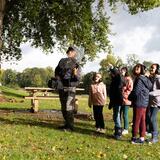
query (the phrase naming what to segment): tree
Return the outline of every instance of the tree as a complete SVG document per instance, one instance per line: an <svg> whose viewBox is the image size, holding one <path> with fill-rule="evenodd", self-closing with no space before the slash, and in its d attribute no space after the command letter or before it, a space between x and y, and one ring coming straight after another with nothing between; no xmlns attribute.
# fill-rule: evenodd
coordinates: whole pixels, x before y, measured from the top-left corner
<svg viewBox="0 0 160 160"><path fill-rule="evenodd" d="M96 72L90 72L86 74L85 74L82 79L82 87L85 88L85 93L87 93L88 95L89 91L89 88L92 82L92 80L93 74Z"/></svg>
<svg viewBox="0 0 160 160"><path fill-rule="evenodd" d="M153 63L152 61L144 61L143 63L146 67L148 70L150 67Z"/></svg>
<svg viewBox="0 0 160 160"><path fill-rule="evenodd" d="M101 61L100 63L101 69L100 67L100 72L103 72L104 74L109 71L110 68L113 67L121 67L123 64L123 62L121 58L120 57L116 57L111 51L110 53L108 53L106 58Z"/></svg>
<svg viewBox="0 0 160 160"><path fill-rule="evenodd" d="M71 45L75 44L75 45L83 47L85 50L85 54L88 54L90 58L95 57L96 53L101 50L106 50L109 45L108 34L110 33L109 26L109 19L104 11L103 1L101 0L95 2L92 0L83 1L75 0L77 1L69 0L22 0L0 0L0 4L3 4L0 11L1 22L0 25L0 36L2 36L2 45L0 49L1 60L8 60L6 61L17 59L15 60L21 59L21 55L20 44L29 40L33 46L42 48L46 52L52 52L53 48L57 42L61 46Z"/></svg>
<svg viewBox="0 0 160 160"><path fill-rule="evenodd" d="M128 7L128 12L132 14L138 14L136 13L141 12L147 11L149 10L160 6L160 1L158 0L109 0L110 6L115 7L117 6L115 5L120 3L119 2L123 4Z"/></svg>
<svg viewBox="0 0 160 160"><path fill-rule="evenodd" d="M84 47L86 53L91 59L95 57L97 52L103 50L107 50L109 45L108 34L110 34L110 30L109 28L110 24L109 19L105 10L105 0L87 0L83 1L77 0L35 0L0 0L0 61L5 60L21 59L21 53L20 46L23 42L30 41L32 45L36 47L40 47L46 52L51 52L57 42L60 46L72 45L73 44ZM128 7L130 13L135 14L141 11L146 11L160 6L160 0L108 0L109 5L113 8L118 4L121 3Z"/></svg>
<svg viewBox="0 0 160 160"><path fill-rule="evenodd" d="M139 59L138 55L134 54L128 54L127 57L127 62L126 66L128 67L129 72L131 72L134 66L138 63L140 63L139 60Z"/></svg>
<svg viewBox="0 0 160 160"><path fill-rule="evenodd" d="M2 84L8 86L13 86L11 87L16 86L17 86L17 80L16 75L17 77L17 72L13 70L9 69L8 69L4 71L3 70L2 79Z"/></svg>
<svg viewBox="0 0 160 160"><path fill-rule="evenodd" d="M123 62L121 58L120 57L116 57L112 52L110 52L105 59L103 59L100 63L101 68L98 70L101 72L104 83L106 84L107 90L109 90L109 86L111 81L110 72L109 73L110 68L114 67L118 67L118 68L122 66L123 64Z"/></svg>

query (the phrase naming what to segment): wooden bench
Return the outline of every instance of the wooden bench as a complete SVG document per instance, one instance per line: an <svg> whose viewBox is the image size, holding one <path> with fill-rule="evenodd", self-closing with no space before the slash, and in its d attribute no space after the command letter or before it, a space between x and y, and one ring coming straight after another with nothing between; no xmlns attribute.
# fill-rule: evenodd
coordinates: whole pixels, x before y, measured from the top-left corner
<svg viewBox="0 0 160 160"><path fill-rule="evenodd" d="M50 95L49 91L50 92L55 92L55 89L50 88L38 87L25 87L25 89L28 93L29 91L29 96L25 96L24 98L26 99L30 99L31 101L31 107L30 111L34 113L37 112L38 112L39 104L39 100L42 99L44 100L45 99L51 100L59 98L59 95ZM84 89L82 88L77 88L76 91L84 91ZM43 95L38 95L41 93Z"/></svg>
<svg viewBox="0 0 160 160"><path fill-rule="evenodd" d="M38 112L39 104L39 100L42 99L51 99L49 100L53 99L58 98L60 97L58 95L52 96L51 96L49 92L54 92L55 90L51 88L37 87L25 87L25 89L28 93L29 91L29 96L25 96L24 98L26 99L30 99L31 101L31 112ZM41 93L43 95L38 95Z"/></svg>

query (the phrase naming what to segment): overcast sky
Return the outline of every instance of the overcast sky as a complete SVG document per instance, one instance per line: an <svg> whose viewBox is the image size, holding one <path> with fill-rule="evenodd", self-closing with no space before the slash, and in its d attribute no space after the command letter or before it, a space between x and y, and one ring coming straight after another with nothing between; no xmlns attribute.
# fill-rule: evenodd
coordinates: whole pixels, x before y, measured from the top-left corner
<svg viewBox="0 0 160 160"><path fill-rule="evenodd" d="M152 61L158 63L160 62L160 25L160 8L159 8L135 15L129 15L128 12L120 8L115 14L111 13L111 17L110 21L114 24L111 27L112 32L117 34L115 36L111 36L110 39L113 46L113 51L115 55L121 57L125 61L127 54L137 54L142 63L144 60L148 61ZM17 64L3 63L1 68L5 69L9 68L14 69L17 71L22 71L26 68L37 67L45 67L50 66L55 68L61 58L65 56L65 54L58 53L46 55L39 49L31 48L28 43L21 46L22 50L22 60L17 62ZM102 59L106 57L107 53L101 53L98 58L96 58L94 62L89 62L84 66L83 71L85 73L92 71L98 71L99 67L99 63Z"/></svg>

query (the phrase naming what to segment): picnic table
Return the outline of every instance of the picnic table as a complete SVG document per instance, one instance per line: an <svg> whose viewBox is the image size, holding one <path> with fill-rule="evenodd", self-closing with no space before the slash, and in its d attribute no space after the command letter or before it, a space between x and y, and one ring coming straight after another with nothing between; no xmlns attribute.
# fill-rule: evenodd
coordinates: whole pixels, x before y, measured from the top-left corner
<svg viewBox="0 0 160 160"><path fill-rule="evenodd" d="M55 95L51 94L53 95L49 94L52 92L56 92L56 90L52 88L38 87L26 87L24 88L29 94L29 96L25 96L24 98L26 99L30 99L31 101L31 107L30 111L34 113L38 112L39 106L39 100L41 99L45 100L43 99L48 99L53 100L60 97L58 96L60 95ZM82 88L76 88L76 91L84 91L84 89Z"/></svg>
<svg viewBox="0 0 160 160"><path fill-rule="evenodd" d="M57 95L50 95L50 92L54 92L56 90L51 88L37 87L25 87L25 89L29 94L29 96L25 96L24 98L26 99L30 99L31 101L31 112L38 112L39 104L39 100L42 99L52 99L59 98L59 96Z"/></svg>

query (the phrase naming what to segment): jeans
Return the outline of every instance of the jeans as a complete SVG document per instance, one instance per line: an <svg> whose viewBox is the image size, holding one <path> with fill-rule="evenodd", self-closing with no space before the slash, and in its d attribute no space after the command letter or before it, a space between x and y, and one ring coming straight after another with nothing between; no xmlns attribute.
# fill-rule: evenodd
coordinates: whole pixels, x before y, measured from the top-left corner
<svg viewBox="0 0 160 160"><path fill-rule="evenodd" d="M115 128L121 128L121 123L120 114L121 106L117 105L113 106L113 119L115 124Z"/></svg>
<svg viewBox="0 0 160 160"><path fill-rule="evenodd" d="M128 114L129 106L125 105L124 104L121 108L120 112L121 118L121 122L123 117L124 125L124 129L128 130L129 121L128 120Z"/></svg>
<svg viewBox="0 0 160 160"><path fill-rule="evenodd" d="M146 110L146 132L151 133L151 127L152 129L151 124L151 118L150 120L151 114L150 107L148 106Z"/></svg>
<svg viewBox="0 0 160 160"><path fill-rule="evenodd" d="M153 132L157 132L158 134L158 127L157 118L157 114L159 110L158 108L154 107L150 107L150 116L151 130Z"/></svg>
<svg viewBox="0 0 160 160"><path fill-rule="evenodd" d="M100 128L104 129L104 124L103 111L103 106L101 105L93 105L93 108L94 118L96 122L96 126L95 124L96 128Z"/></svg>

